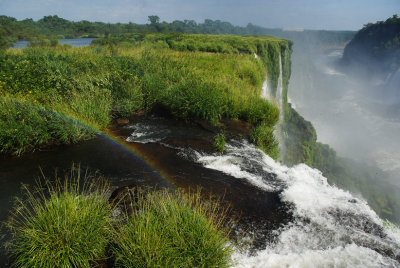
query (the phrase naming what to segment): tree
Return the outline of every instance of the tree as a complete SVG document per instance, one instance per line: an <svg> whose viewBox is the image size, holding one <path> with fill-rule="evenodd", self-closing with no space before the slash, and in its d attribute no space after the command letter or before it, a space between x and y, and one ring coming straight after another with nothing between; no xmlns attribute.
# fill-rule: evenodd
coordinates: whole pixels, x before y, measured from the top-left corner
<svg viewBox="0 0 400 268"><path fill-rule="evenodd" d="M5 30L4 31L1 25L0 26L0 51L4 50L8 48L10 44L9 40L7 38L7 34Z"/></svg>
<svg viewBox="0 0 400 268"><path fill-rule="evenodd" d="M159 17L155 15L150 15L152 16L148 16L148 20L149 20L151 24L155 24L159 23L160 19Z"/></svg>

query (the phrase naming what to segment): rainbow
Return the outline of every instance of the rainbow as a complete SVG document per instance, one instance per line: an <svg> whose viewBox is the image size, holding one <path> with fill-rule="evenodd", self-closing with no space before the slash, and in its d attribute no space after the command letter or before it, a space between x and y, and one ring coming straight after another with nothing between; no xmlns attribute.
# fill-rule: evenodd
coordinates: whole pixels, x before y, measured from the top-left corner
<svg viewBox="0 0 400 268"><path fill-rule="evenodd" d="M0 106L5 109L7 105L12 105L12 103L20 103L25 105L34 106L40 109L43 109L50 112L55 116L59 116L71 121L72 124L75 124L89 130L91 132L118 147L124 151L129 153L135 158L146 164L150 170L154 171L159 178L163 181L167 183L167 185L172 186L171 180L167 173L163 171L159 164L148 156L136 146L132 143L130 143L118 137L115 133L110 130L101 131L80 119L64 113L54 110L48 108L38 103L33 103L28 100L23 100L8 96L0 96ZM22 121L21 124L26 124L27 122Z"/></svg>
<svg viewBox="0 0 400 268"><path fill-rule="evenodd" d="M96 132L97 135L103 138L122 149L128 152L143 162L152 170L157 173L157 174L162 180L166 182L172 187L172 181L170 177L160 166L156 161L137 148L137 146L133 143L128 142L118 137L112 130L107 130L101 133Z"/></svg>

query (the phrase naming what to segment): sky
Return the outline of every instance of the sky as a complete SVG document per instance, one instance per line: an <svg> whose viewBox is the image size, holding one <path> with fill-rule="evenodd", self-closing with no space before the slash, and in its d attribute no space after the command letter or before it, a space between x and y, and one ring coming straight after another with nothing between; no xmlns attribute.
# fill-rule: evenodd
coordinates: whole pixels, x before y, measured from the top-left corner
<svg viewBox="0 0 400 268"><path fill-rule="evenodd" d="M269 28L297 28L335 30L357 30L367 23L386 19L394 14L400 14L400 0L107 0L0 0L0 15L6 15L19 19L31 18L36 20L48 15L56 15L69 20L78 21L83 20L115 23L119 22L124 23L130 22L142 24L148 23L148 15L158 15L161 21L171 22L175 20L182 20L187 19L202 22L207 19L227 21L235 25L245 26L249 23Z"/></svg>

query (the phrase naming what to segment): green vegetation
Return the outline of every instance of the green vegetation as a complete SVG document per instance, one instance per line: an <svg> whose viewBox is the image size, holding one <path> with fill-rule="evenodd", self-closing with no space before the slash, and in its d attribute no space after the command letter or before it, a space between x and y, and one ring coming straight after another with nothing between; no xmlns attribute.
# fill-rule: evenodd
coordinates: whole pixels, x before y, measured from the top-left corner
<svg viewBox="0 0 400 268"><path fill-rule="evenodd" d="M74 168L62 183L57 177L54 183L48 181L33 188L23 186L24 196L17 199L10 218L5 224L13 236L6 245L11 255L12 264L16 267L97 267L106 264L116 267L226 267L230 266L232 249L224 225L226 221L226 209L221 209L218 201L212 198L202 198L199 191L188 193L181 191L158 190L144 191L138 188L133 199L122 196L109 202L110 189L108 183L101 178L81 173L79 168ZM122 214L114 213L122 209ZM123 202L129 199L129 204Z"/></svg>
<svg viewBox="0 0 400 268"><path fill-rule="evenodd" d="M153 192L146 195L140 195L136 210L128 218L127 222L120 225L116 230L113 250L116 258L116 266L121 267L226 267L230 266L232 248L228 243L227 234L220 230L224 221L224 214L220 210L217 203L202 201L199 192L194 194L172 193L165 191Z"/></svg>
<svg viewBox="0 0 400 268"><path fill-rule="evenodd" d="M275 69L280 68L270 63L278 60L280 50L290 57L290 41L268 37L250 37L165 34L160 35L150 34L143 37L141 41L133 36L128 39L106 38L87 48L75 48L48 43L38 44L33 47L20 50L9 50L0 55L0 94L1 102L0 123L2 127L0 131L1 151L18 154L51 144L70 143L91 137L95 133L107 128L113 117L128 117L139 111L155 111L184 120L205 119L216 125L222 117L245 120L256 127L262 124L272 129L278 120L279 114L278 108L260 97L261 86L267 72L273 81L279 76ZM253 53L260 55L258 59L254 57Z"/></svg>
<svg viewBox="0 0 400 268"><path fill-rule="evenodd" d="M278 142L276 141L273 133L274 129L269 126L268 124L263 123L253 129L252 134L251 132L250 140L271 157L276 160L279 156L279 151Z"/></svg>
<svg viewBox="0 0 400 268"><path fill-rule="evenodd" d="M32 191L24 185L25 197L17 200L16 205L13 210L12 218L7 222L7 226L12 233L14 238L8 245L13 257L13 264L17 267L91 267L97 262L106 258L106 247L109 239L111 215L111 206L108 201L108 185L103 183L91 183L82 186L71 177L63 183L57 181L55 186L48 185L46 190L40 185Z"/></svg>
<svg viewBox="0 0 400 268"><path fill-rule="evenodd" d="M225 150L225 143L226 145L225 135L220 133L221 134L217 134L214 138L214 141L213 145L216 150L222 155Z"/></svg>
<svg viewBox="0 0 400 268"><path fill-rule="evenodd" d="M400 66L400 19L397 15L393 15L393 17L389 18L385 21L379 21L373 24L371 23L366 24L354 37L346 47L344 51L342 62L345 66L356 67L360 67L367 75L376 74L382 74L384 79L391 72L398 70Z"/></svg>
<svg viewBox="0 0 400 268"><path fill-rule="evenodd" d="M44 106L6 97L0 98L0 143L2 152L12 152L16 154L20 154L26 151L31 151L45 144L60 143L71 143L92 137L92 133L88 129L75 119L67 117L58 112L46 109Z"/></svg>

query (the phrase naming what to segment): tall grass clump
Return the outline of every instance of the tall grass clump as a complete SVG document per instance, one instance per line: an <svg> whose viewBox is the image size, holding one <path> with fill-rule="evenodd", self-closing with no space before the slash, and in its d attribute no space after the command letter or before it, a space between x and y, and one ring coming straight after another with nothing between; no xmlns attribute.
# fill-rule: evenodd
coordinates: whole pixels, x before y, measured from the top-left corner
<svg viewBox="0 0 400 268"><path fill-rule="evenodd" d="M226 139L224 134L220 133L214 137L214 140L213 145L216 150L221 154L225 151Z"/></svg>
<svg viewBox="0 0 400 268"><path fill-rule="evenodd" d="M6 225L14 237L7 246L11 253L14 267L91 267L106 257L106 247L108 240L111 206L108 201L108 184L100 181L80 185L79 170L75 171L62 183L57 179L54 187L47 183L43 186L39 183L35 189L31 190L26 186L22 187L25 193L23 198L16 199L16 203L12 215Z"/></svg>
<svg viewBox="0 0 400 268"><path fill-rule="evenodd" d="M201 201L200 193L185 194L181 192L172 193L166 190L162 190L140 195L136 210L128 218L126 223L121 225L116 229L114 245L115 262L117 267L226 267L230 266L232 248L228 243L227 233L221 230L225 218L223 213L218 207L218 203Z"/></svg>
<svg viewBox="0 0 400 268"><path fill-rule="evenodd" d="M268 124L263 123L258 126L254 128L250 136L250 140L273 159L278 159L279 153L279 145L273 134L273 128L268 125Z"/></svg>

